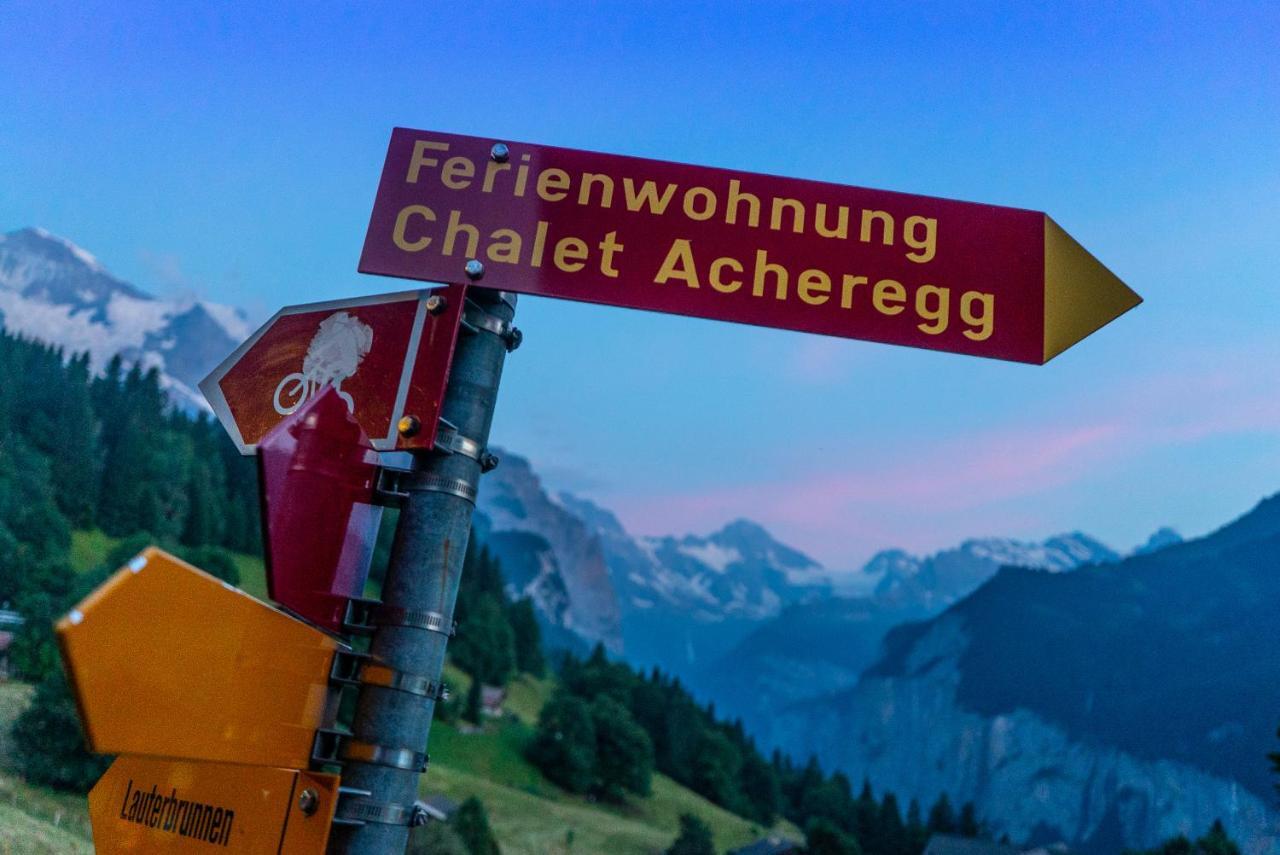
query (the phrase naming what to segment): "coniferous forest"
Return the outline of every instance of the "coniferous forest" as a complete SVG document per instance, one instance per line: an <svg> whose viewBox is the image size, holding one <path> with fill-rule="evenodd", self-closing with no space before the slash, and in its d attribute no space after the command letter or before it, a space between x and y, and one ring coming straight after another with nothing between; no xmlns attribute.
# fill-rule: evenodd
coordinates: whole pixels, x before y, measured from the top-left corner
<svg viewBox="0 0 1280 855"><path fill-rule="evenodd" d="M51 629L52 622L149 542L159 544L233 584L240 580L231 552L261 553L255 461L239 455L217 422L206 416L192 417L170 406L156 372L114 359L96 376L87 358L10 335L0 336L0 444L0 601L27 618L9 652L10 675L38 685L32 706L15 724L13 736L22 770L30 781L85 792L110 762L84 751L72 700L61 672ZM441 706L440 717L477 720L479 684L502 685L518 673L540 676L555 667L558 687L546 704L525 754L548 779L568 791L614 802L648 794L653 773L662 772L710 801L765 826L785 816L807 832L814 852L918 855L932 830L977 836L981 827L970 805L955 810L944 796L927 811L914 802L903 807L890 792L876 796L867 781L856 795L848 777L779 755L763 756L739 722L723 722L676 680L656 670L644 675L596 650L585 660L564 652L545 658L534 608L528 599L512 600L497 559L474 541L469 547L456 615L462 628L450 651L452 663L474 677L472 695ZM100 529L117 544L86 573L73 570L72 531Z"/></svg>

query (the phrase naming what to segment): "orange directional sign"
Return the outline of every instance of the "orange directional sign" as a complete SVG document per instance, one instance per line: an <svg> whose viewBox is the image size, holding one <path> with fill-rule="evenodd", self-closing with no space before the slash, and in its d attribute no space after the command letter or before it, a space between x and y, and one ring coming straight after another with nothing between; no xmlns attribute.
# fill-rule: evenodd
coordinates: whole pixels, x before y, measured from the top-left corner
<svg viewBox="0 0 1280 855"><path fill-rule="evenodd" d="M242 453L253 453L259 440L272 428L328 387L335 389L377 450L431 448L434 442L438 418L465 299L464 285L432 291L408 292L287 307L276 314L199 384L202 392ZM401 435L396 428L402 416L412 416L421 427L416 432Z"/></svg>
<svg viewBox="0 0 1280 855"><path fill-rule="evenodd" d="M220 851L242 855L321 855L325 850L337 799L338 776L287 769L135 757L119 757L89 793L89 809L95 848L100 853L196 853Z"/></svg>
<svg viewBox="0 0 1280 855"><path fill-rule="evenodd" d="M156 548L148 548L57 623L57 634L90 749L99 753L130 754L296 768L307 768L315 731L329 720L334 693L328 684L332 657L340 645L335 639Z"/></svg>
<svg viewBox="0 0 1280 855"><path fill-rule="evenodd" d="M1141 299L1043 212L539 145L398 128L392 135L359 266L361 272L432 281L463 282L467 259L482 262L485 287L1040 364L1138 304Z"/></svg>

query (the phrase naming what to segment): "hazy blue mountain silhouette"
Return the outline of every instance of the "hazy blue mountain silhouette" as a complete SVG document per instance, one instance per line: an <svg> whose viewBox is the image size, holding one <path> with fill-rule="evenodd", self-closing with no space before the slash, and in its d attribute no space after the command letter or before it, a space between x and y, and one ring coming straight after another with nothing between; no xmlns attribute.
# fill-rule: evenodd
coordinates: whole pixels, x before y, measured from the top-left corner
<svg viewBox="0 0 1280 855"><path fill-rule="evenodd" d="M958 700L962 706L989 717L1027 708L1082 740L1114 746L1143 759L1174 759L1235 780L1271 801L1275 780L1265 754L1276 749L1276 728L1280 721L1280 656L1277 649L1277 609L1280 605L1280 495L1267 498L1247 515L1207 536L1112 564L1089 567L1065 575L1008 567L940 618L896 628L887 636L885 657L865 673L867 677L909 677L905 670L913 646L949 614L962 617L968 642L961 654Z"/></svg>

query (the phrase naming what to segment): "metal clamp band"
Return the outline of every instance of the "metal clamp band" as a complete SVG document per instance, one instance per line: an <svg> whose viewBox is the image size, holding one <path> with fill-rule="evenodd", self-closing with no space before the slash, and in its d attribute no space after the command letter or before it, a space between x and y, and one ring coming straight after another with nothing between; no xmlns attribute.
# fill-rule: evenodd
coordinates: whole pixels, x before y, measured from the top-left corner
<svg viewBox="0 0 1280 855"><path fill-rule="evenodd" d="M356 761L421 773L426 771L429 760L427 753L405 748L382 746L351 739L344 740L341 752L342 762Z"/></svg>
<svg viewBox="0 0 1280 855"><path fill-rule="evenodd" d="M366 663L361 670L359 679L362 684L382 687L436 700L441 699L444 693L443 685L428 677L399 671L380 664Z"/></svg>
<svg viewBox="0 0 1280 855"><path fill-rule="evenodd" d="M459 433L455 429L442 426L438 432L435 444L438 449L445 452L459 454L479 462L484 454L484 449L480 443Z"/></svg>
<svg viewBox="0 0 1280 855"><path fill-rule="evenodd" d="M519 347L523 340L523 333L510 322L501 319L485 311L475 304L469 301L463 313L462 322L463 326L473 332L477 332L481 330L489 332L502 339L509 353Z"/></svg>
<svg viewBox="0 0 1280 855"><path fill-rule="evenodd" d="M375 802L365 798L344 800L339 805L335 815L335 820L344 820L348 822L385 824L390 825L415 825L416 805Z"/></svg>
<svg viewBox="0 0 1280 855"><path fill-rule="evenodd" d="M436 475L423 475L414 479L411 489L428 492L438 492L459 497L474 505L477 497L477 488L466 480Z"/></svg>
<svg viewBox="0 0 1280 855"><path fill-rule="evenodd" d="M452 636L456 635L457 623L437 612L379 605L372 608L371 617L373 623L382 626L399 626L419 628Z"/></svg>
<svg viewBox="0 0 1280 855"><path fill-rule="evenodd" d="M478 307L474 303L468 302L463 314L463 319L465 323L477 329L490 332L504 339L510 335L513 325L508 321L503 320Z"/></svg>

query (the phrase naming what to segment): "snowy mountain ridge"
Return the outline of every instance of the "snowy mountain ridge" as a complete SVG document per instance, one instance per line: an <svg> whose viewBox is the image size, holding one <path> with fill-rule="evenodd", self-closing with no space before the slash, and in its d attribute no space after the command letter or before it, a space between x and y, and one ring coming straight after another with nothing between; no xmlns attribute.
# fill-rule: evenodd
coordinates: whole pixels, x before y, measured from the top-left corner
<svg viewBox="0 0 1280 855"><path fill-rule="evenodd" d="M111 274L96 256L68 240L40 228L25 228L0 235L0 322L6 330L64 348L69 352L89 352L92 369L100 372L113 356L161 370L161 383L176 404L186 410L208 409L203 397L195 384L251 332L249 322L240 309L196 299L162 300Z"/></svg>

